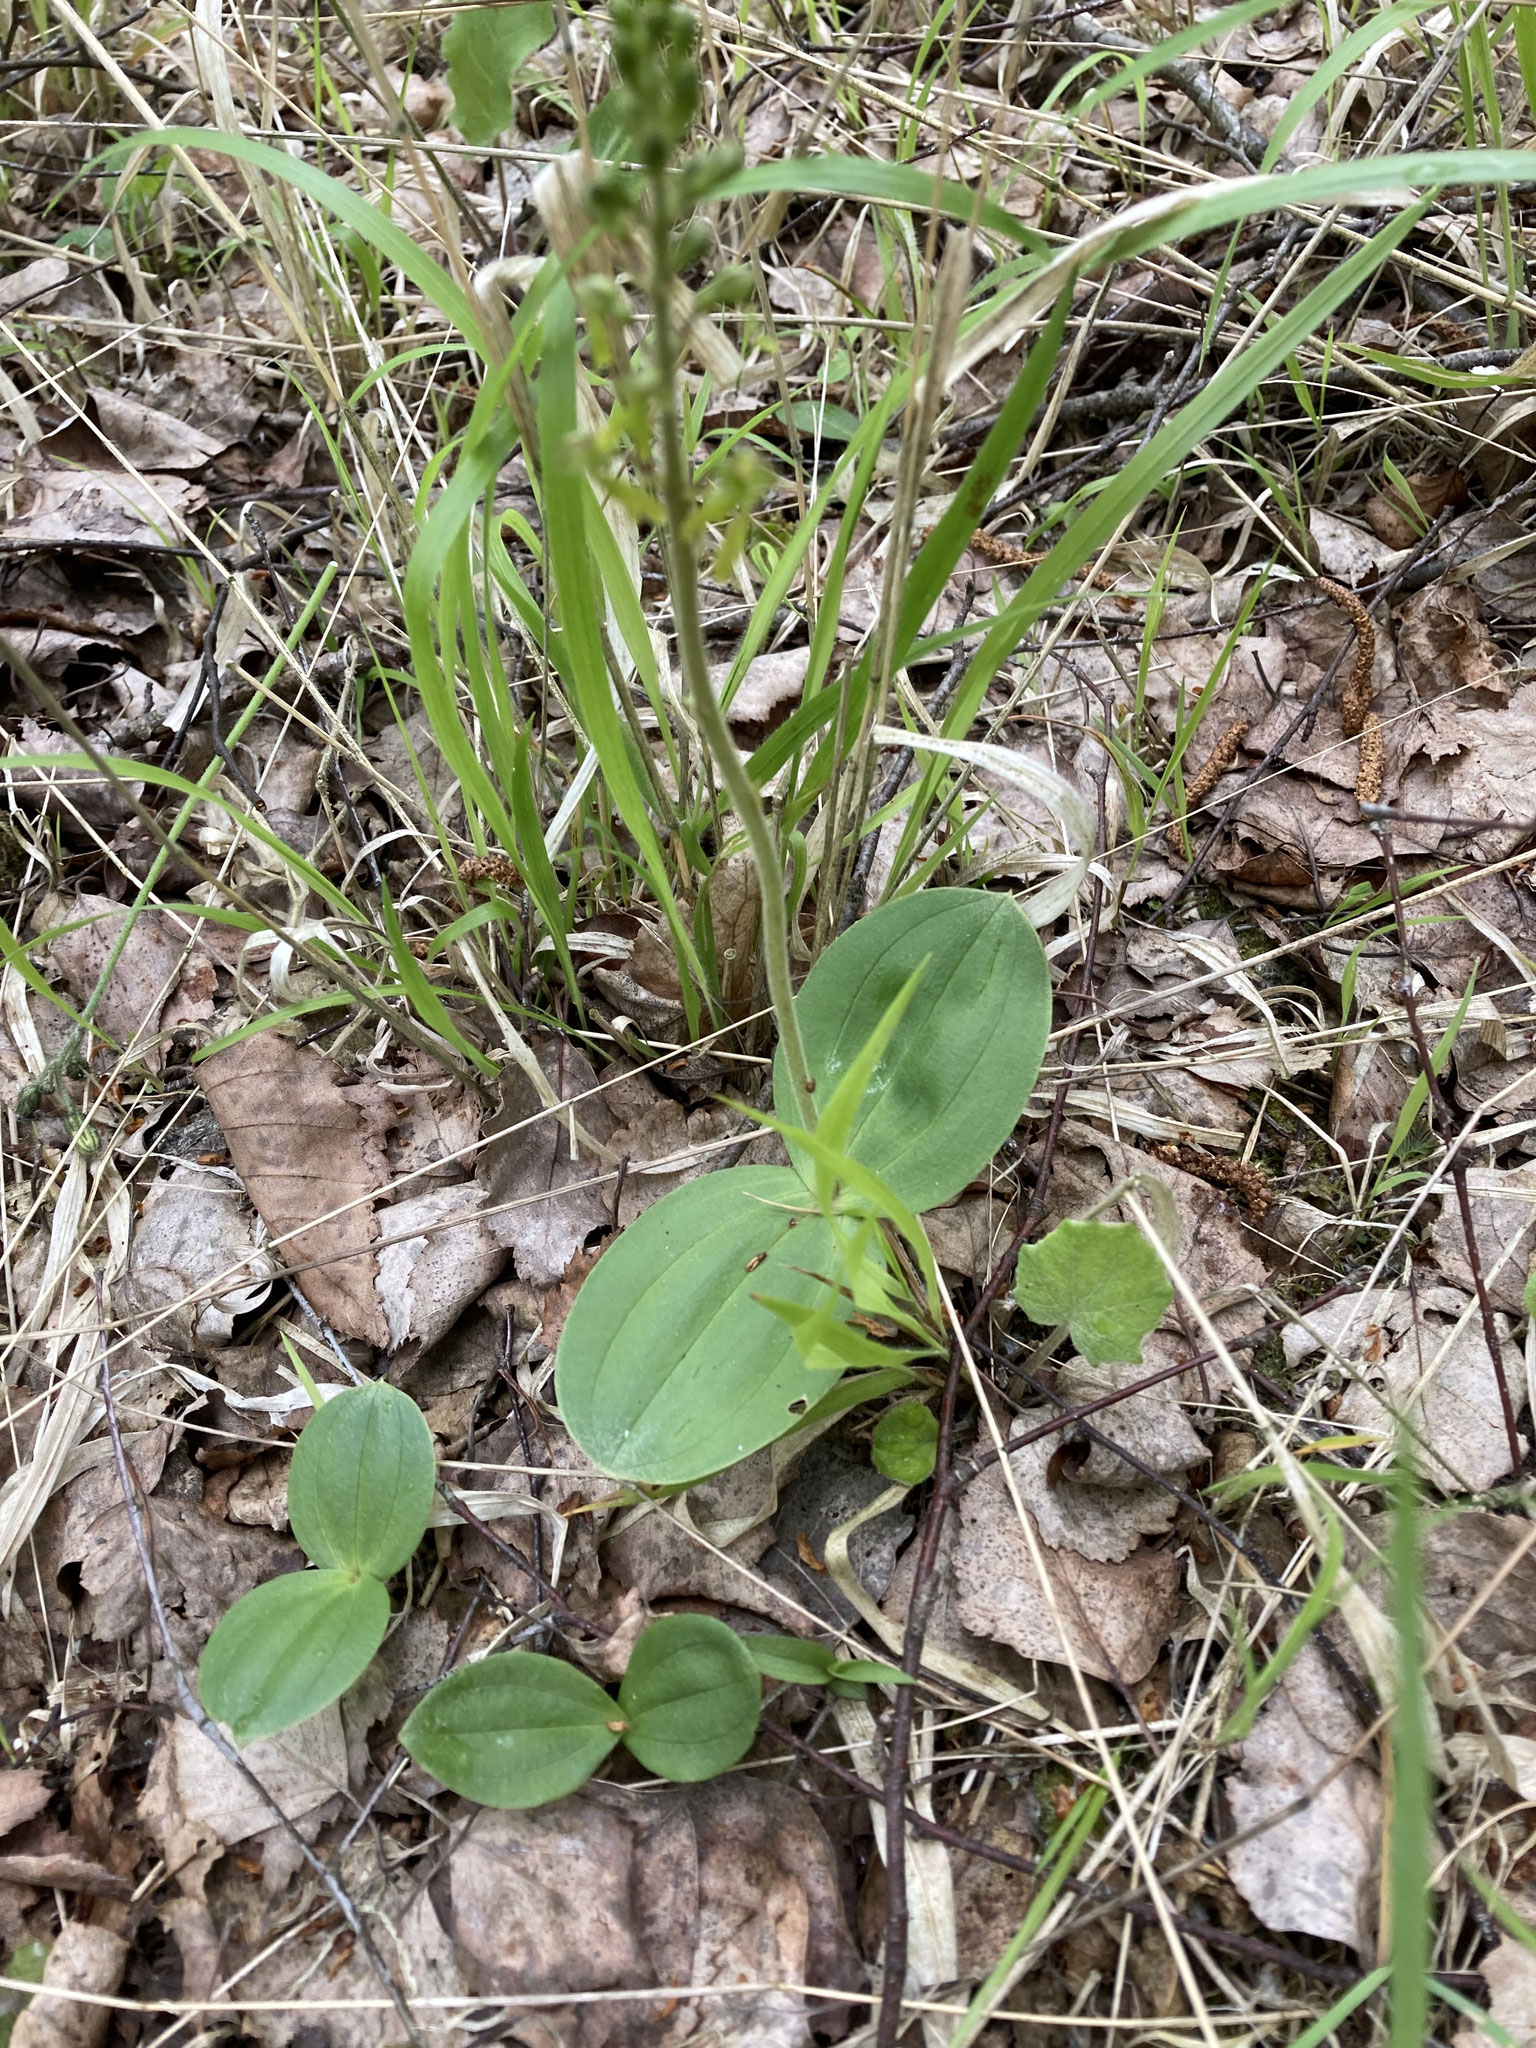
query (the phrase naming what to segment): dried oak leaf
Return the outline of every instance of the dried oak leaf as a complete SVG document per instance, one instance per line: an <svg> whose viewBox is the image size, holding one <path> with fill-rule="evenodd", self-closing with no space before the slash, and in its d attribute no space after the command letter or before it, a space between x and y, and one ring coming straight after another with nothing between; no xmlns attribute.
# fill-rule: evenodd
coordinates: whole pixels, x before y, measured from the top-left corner
<svg viewBox="0 0 1536 2048"><path fill-rule="evenodd" d="M1162 1534L1172 1525L1179 1505L1170 1493L1152 1485L1117 1459L1115 1484L1084 1482L1057 1454L1063 1447L1059 1435L1018 1446L1010 1455L1021 1498L1027 1502L1042 1540L1052 1549L1101 1562L1119 1562L1138 1549L1143 1536ZM1015 1427L1023 1432L1054 1419L1055 1410L1043 1408L1021 1411Z"/></svg>
<svg viewBox="0 0 1536 2048"><path fill-rule="evenodd" d="M490 1222L480 1217L483 1198L479 1187L473 1182L428 1189L377 1212L383 1246L378 1254L378 1295L387 1320L390 1351L403 1363L402 1347L409 1346L411 1358L447 1333L464 1309L497 1278L506 1257Z"/></svg>
<svg viewBox="0 0 1536 2048"><path fill-rule="evenodd" d="M140 1803L140 1814L171 1870L180 1872L211 1846L228 1847L262 1833L273 1825L273 1813L254 1787L192 1723L179 1717L167 1722L152 1759ZM339 1708L333 1705L283 1734L253 1742L241 1754L246 1766L290 1821L300 1822L347 1788L347 1756Z"/></svg>
<svg viewBox="0 0 1536 2048"><path fill-rule="evenodd" d="M1470 1167L1466 1176L1473 1233L1488 1294L1494 1306L1516 1316L1523 1315L1526 1277L1536 1257L1536 1168L1522 1167L1507 1169ZM1431 1233L1430 1244L1436 1266L1447 1281L1470 1292L1475 1287L1459 1205L1448 1193Z"/></svg>
<svg viewBox="0 0 1536 2048"><path fill-rule="evenodd" d="M1524 1517L1470 1511L1427 1523L1421 1537L1424 1602L1442 1631L1455 1631L1457 1650L1480 1669L1486 1687L1512 1691L1515 1696L1536 1703L1536 1675L1526 1670L1536 1652L1536 1551L1527 1546L1532 1526Z"/></svg>
<svg viewBox="0 0 1536 2048"><path fill-rule="evenodd" d="M1399 1344L1365 1379L1347 1389L1336 1414L1341 1426L1371 1429L1391 1437L1399 1415L1421 1436L1425 1476L1444 1492L1480 1491L1493 1485L1510 1470L1510 1453L1497 1379L1482 1325L1469 1297L1437 1287L1388 1319L1405 1325ZM1520 1388L1524 1361L1509 1336L1506 1317L1494 1315L1507 1386Z"/></svg>
<svg viewBox="0 0 1536 2048"><path fill-rule="evenodd" d="M83 892L70 903L52 898L41 911L49 924L68 923L76 926L48 943L48 959L79 1005L88 999L125 926L131 927L95 1014L104 1033L124 1048L132 1047L139 1062L154 1073L161 1067L161 1049L156 1039L161 1014L176 989L187 944L166 912L150 907L133 916L110 898Z"/></svg>
<svg viewBox="0 0 1536 2048"><path fill-rule="evenodd" d="M1536 1955L1523 1943L1504 1935L1476 1966L1489 1990L1488 2018L1500 2029L1499 2048L1512 2041L1516 2048L1536 2048ZM1453 2040L1452 2048L1495 2048L1495 2037L1469 2021L1464 2023Z"/></svg>
<svg viewBox="0 0 1536 2048"><path fill-rule="evenodd" d="M131 813L130 801L142 798L144 783L132 778L132 764L104 751L104 757L113 765L110 774L91 768L8 768L0 756L0 778L19 806L58 820L67 835L78 838L81 825L110 835ZM75 741L36 720L22 718L12 751L34 756L78 754Z"/></svg>
<svg viewBox="0 0 1536 2048"><path fill-rule="evenodd" d="M1358 1745L1360 1728L1339 1684L1315 1646L1307 1644L1276 1688L1242 1747L1242 1768L1226 1785L1236 1831L1259 1830L1250 1840L1236 1843L1226 1855L1231 1880L1264 1925L1274 1931L1293 1930L1366 1948L1379 1869L1382 1798L1377 1775L1360 1762L1339 1763ZM1319 1788L1300 1812L1269 1821L1312 1788Z"/></svg>
<svg viewBox="0 0 1536 2048"><path fill-rule="evenodd" d="M544 1287L559 1280L589 1235L612 1222L612 1198L604 1162L574 1140L565 1119L547 1112L528 1076L514 1067L503 1077L500 1105L486 1126L486 1144L476 1165L477 1180L493 1212L486 1220L499 1245L513 1252L519 1279ZM560 1100L577 1103L575 1114L581 1126L604 1144L612 1127L611 1115L597 1089L596 1071L580 1050L551 1039L536 1048L540 1064Z"/></svg>
<svg viewBox="0 0 1536 2048"><path fill-rule="evenodd" d="M1398 666L1423 704L1454 694L1464 697L1467 692L1487 692L1500 701L1507 699L1511 688L1496 642L1483 619L1483 609L1475 591L1463 583L1441 581L1413 595L1404 606L1396 624Z"/></svg>
<svg viewBox="0 0 1536 2048"><path fill-rule="evenodd" d="M1177 1615L1181 1569L1176 1554L1143 1549L1116 1561L1090 1560L1073 1550L1049 1548L1032 1518L1037 1544L1031 1549L999 1465L986 1468L962 1493L960 1531L953 1556L958 1620L968 1632L1008 1645L1023 1656L1058 1663L1076 1662L1087 1675L1133 1684L1151 1671Z"/></svg>
<svg viewBox="0 0 1536 2048"><path fill-rule="evenodd" d="M275 1265L262 1247L262 1231L236 1175L228 1169L182 1161L164 1181L150 1184L134 1233L127 1268L113 1288L114 1301L123 1315L155 1317L153 1341L206 1356L231 1342L236 1316L258 1309L272 1288ZM211 1298L203 1290L221 1280L227 1283Z"/></svg>
<svg viewBox="0 0 1536 2048"><path fill-rule="evenodd" d="M277 2009L249 2011L243 2029L263 2048L392 2048L401 2040L401 2024L391 2008L379 2009L379 1978L367 1956L342 1929L313 1915L308 1924L315 1932L292 1935L292 1903L277 1908L246 1950L224 1954L221 1977L251 1956L255 1967L241 1970L241 1992L248 2000L273 2000ZM415 2009L417 2028L428 2048L453 2048L463 2039L458 2010L427 2002L462 2000L466 1987L428 1889L416 1874L381 1876L376 1863L366 1876L370 1929L390 1973L420 2004ZM321 2012L303 2010L303 2000L314 1998L317 1981L333 2007ZM540 2048L555 2048L555 2037L546 2029L538 2038ZM362 1890L349 1858L348 1880Z"/></svg>
<svg viewBox="0 0 1536 2048"><path fill-rule="evenodd" d="M23 486L28 492L27 510L7 524L7 539L15 545L40 548L89 544L122 550L162 546L207 500L202 487L174 474L155 473L135 476L123 470L58 467L36 455L23 465Z"/></svg>
<svg viewBox="0 0 1536 2048"><path fill-rule="evenodd" d="M1136 1458L1141 1465L1176 1479L1207 1458L1207 1447L1191 1425L1173 1392L1176 1382L1166 1382L1128 1396L1091 1417L1094 1430ZM1162 1366L1163 1358L1149 1355L1149 1346L1144 1342L1142 1365L1109 1364L1093 1367L1078 1359L1071 1360L1058 1377L1057 1394L1074 1407L1084 1406ZM1073 1468L1071 1483L1120 1491L1145 1485L1144 1476L1107 1446L1090 1442L1085 1460ZM1169 1365L1180 1354L1170 1347Z"/></svg>
<svg viewBox="0 0 1536 2048"><path fill-rule="evenodd" d="M204 1092L225 1136L231 1158L284 1263L297 1271L298 1284L313 1307L340 1333L384 1348L390 1340L389 1323L376 1293L377 1260L371 1248L380 1234L372 1203L389 1174L381 1137L395 1113L387 1098L370 1084L343 1086L334 1066L319 1053L268 1031L214 1054L201 1069Z"/></svg>
<svg viewBox="0 0 1536 2048"><path fill-rule="evenodd" d="M710 2038L751 2048L803 2048L809 2024L802 1984L857 1990L864 1978L844 1921L834 1851L814 1813L794 1792L753 1778L733 1777L694 1786L641 1790L600 1784L538 1811L483 1813L449 1863L455 1946L470 1991L487 1996L657 1987L657 1999L570 2007L528 2017L511 2038L531 2044L557 2036L571 2048L671 2048L708 2030ZM694 2003L669 1986L759 1984L766 1981L786 1988Z"/></svg>

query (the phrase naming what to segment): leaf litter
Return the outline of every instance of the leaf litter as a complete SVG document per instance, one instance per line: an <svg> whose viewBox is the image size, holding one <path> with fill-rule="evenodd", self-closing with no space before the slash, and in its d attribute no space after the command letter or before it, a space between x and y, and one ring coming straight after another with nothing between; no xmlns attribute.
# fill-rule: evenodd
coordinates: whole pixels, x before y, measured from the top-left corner
<svg viewBox="0 0 1536 2048"><path fill-rule="evenodd" d="M1447 200L1016 640L962 733L1064 776L1100 821L1091 879L1047 935L1059 1030L1039 1089L984 1181L932 1216L929 1234L963 1317L998 1280L974 1333L956 1510L923 1565L921 1495L887 1492L868 1460L869 1415L813 1425L668 1504L618 1500L560 1426L549 1363L581 1279L662 1194L734 1158L783 1160L748 1111L762 1105L756 872L721 832L693 940L714 962L718 1027L695 1042L681 936L601 808L611 793L534 613L503 613L505 685L535 732L529 790L567 927L546 932L540 878L485 851L399 603L414 499L474 387L401 270L387 276L211 146L164 182L84 171L86 107L116 134L142 134L146 104L214 129L358 139L346 175L455 262L505 261L515 291L560 229L542 170L604 118L603 21L533 31L505 108L455 105L448 17L18 25L2 309L12 337L1 442L7 1426L0 1504L0 1939L49 1945L16 2048L104 2048L189 2008L279 2048L399 2039L376 1964L304 1858L316 1851L434 2042L493 2012L507 2039L791 2043L857 2030L892 1936L882 1817L891 1693L872 1695L877 1739L785 1687L749 1767L698 1787L626 1783L622 1770L551 1809L477 1812L410 1764L395 1742L444 1666L512 1641L615 1677L653 1613L704 1611L756 1630L899 1655L918 1587L930 1601L907 1846L909 1992L963 2010L1035 1899L1052 1830L1091 1792L1109 1816L999 1996L1042 2038L1303 2023L1378 1955L1388 1781L1359 1603L1342 1602L1279 1676L1240 1743L1217 1736L1319 1570L1318 1535L1288 1491L1329 1460L1370 1612L1380 1595L1381 1488L1400 1431L1437 1503L1421 1535L1437 1782L1437 1972L1513 2039L1534 2035L1528 1947L1483 1902L1532 1917L1521 1804L1536 1742L1525 1460L1530 1440L1533 694L1523 193L1496 252ZM1086 114L1045 103L1088 49L1146 35L1141 17L980 18L937 39L918 10L804 35L775 16L712 17L711 123L745 135L747 162L853 149L944 170L1059 241L1155 192L1207 190L1283 119L1293 164L1428 138L1456 106L1454 65L1419 91L1413 36L1360 53L1331 101L1311 91L1331 30L1298 6L1163 62ZM427 1414L443 1471L482 1525L444 1508L369 1674L318 1718L243 1759L276 1810L186 1717L151 1612L99 1390L105 1354L175 1656L187 1668L244 1590L298 1567L285 1503L305 1378L389 1377ZM1038 436L989 495L983 538L933 596L928 628L973 651L1079 501L1240 358L1249 308L1277 316L1371 230L1347 209L1225 228L1083 287ZM781 494L777 546L901 368L939 243L903 240L911 218L806 190L751 213L764 316L754 334L698 321L703 429L755 434ZM900 445L853 505L835 618L803 570L775 589L768 630L744 639L765 559L724 554L705 580L710 668L743 750L772 748L877 629L896 535ZM1184 1282L1137 1356L1007 1256L1111 1197L1149 1212ZM609 506L633 609L609 630L664 823L696 768L651 530ZM1019 890L1067 849L1058 815L989 767L956 770L934 879ZM924 452L911 533L929 535L1017 368L1008 342L952 378ZM1446 31L1484 62L1506 139L1530 140L1514 32ZM535 578L542 503L519 456L495 480L518 574ZM904 717L939 722L948 646L895 678ZM816 940L826 808L805 820L802 969ZM1472 1233L1441 1122L1415 1093L1427 1047L1452 1107ZM870 835L870 905L890 880L904 815Z"/></svg>

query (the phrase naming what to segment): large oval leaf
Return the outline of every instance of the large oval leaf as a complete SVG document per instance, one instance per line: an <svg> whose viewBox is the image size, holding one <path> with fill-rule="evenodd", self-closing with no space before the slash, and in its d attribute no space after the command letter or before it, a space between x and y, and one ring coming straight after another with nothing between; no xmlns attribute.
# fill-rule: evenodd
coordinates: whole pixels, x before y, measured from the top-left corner
<svg viewBox="0 0 1536 2048"><path fill-rule="evenodd" d="M807 1190L787 1167L741 1167L704 1176L669 1194L629 1226L593 1268L567 1318L557 1351L556 1388L562 1421L597 1467L616 1477L654 1484L689 1484L783 1436L835 1383L837 1368L806 1369L788 1325L752 1297L762 1294L810 1305L825 1293L815 1275L833 1272L834 1248L821 1218L803 1215Z"/></svg>
<svg viewBox="0 0 1536 2048"><path fill-rule="evenodd" d="M628 1725L623 1740L644 1767L657 1775L679 1782L693 1782L717 1775L737 1763L750 1747L757 1729L762 1692L760 1672L740 1638L725 1623L702 1615L676 1615L656 1621L641 1635L632 1653L619 1694L619 1706Z"/></svg>
<svg viewBox="0 0 1536 2048"><path fill-rule="evenodd" d="M1037 1076L1049 1029L1051 993L1048 965L1034 929L1006 896L961 889L933 889L884 905L831 944L808 976L796 1004L810 1069L822 1099L831 1092L917 966L928 963L854 1120L848 1151L917 1211L951 1200L991 1159L1014 1128ZM787 1121L799 1121L781 1050L775 1065L775 1110Z"/></svg>
<svg viewBox="0 0 1536 2048"><path fill-rule="evenodd" d="M302 1431L291 1462L288 1502L290 1525L297 1540L315 1564L385 1580L406 1563L425 1531L434 1499L435 1457L430 1430L413 1400L385 1383L350 1389L328 1400Z"/></svg>
<svg viewBox="0 0 1536 2048"><path fill-rule="evenodd" d="M226 1724L239 1747L294 1726L339 1698L361 1675L382 1643L391 1611L387 1592L379 1580L328 1570L297 1572L264 1583L240 1599L218 1623L204 1651L198 1674L203 1704L216 1721Z"/></svg>
<svg viewBox="0 0 1536 2048"><path fill-rule="evenodd" d="M522 1809L536 1806L574 1792L606 1758L619 1739L620 1712L611 1697L590 1677L559 1660L532 1652L497 1653L464 1667L433 1688L404 1724L399 1739L415 1761L457 1793L489 1806Z"/></svg>

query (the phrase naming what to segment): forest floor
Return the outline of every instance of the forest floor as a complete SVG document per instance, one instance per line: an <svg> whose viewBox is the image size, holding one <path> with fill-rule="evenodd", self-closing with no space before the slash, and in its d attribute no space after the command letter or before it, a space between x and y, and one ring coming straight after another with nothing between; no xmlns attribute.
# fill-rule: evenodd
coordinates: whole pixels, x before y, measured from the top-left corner
<svg viewBox="0 0 1536 2048"><path fill-rule="evenodd" d="M682 544L655 499L613 333L645 334L634 251L589 210L594 171L627 155L605 10L232 0L32 0L0 48L0 1077L7 1431L0 1433L0 1973L19 2048L345 2048L481 2037L534 2047L895 2041L894 1972L908 2042L1536 2044L1536 1335L1527 1298L1536 1192L1536 309L1528 281L1536 16L1517 5L974 6L699 0L700 136L743 152L683 258L683 422L698 524ZM774 1047L755 873L687 706L668 534L700 558L703 647L784 860L797 977L854 911L941 884L1014 895L1038 921L1053 984L1053 1032L1023 1119L981 1176L926 1219L957 1334L914 1389L943 1420L940 1483L898 1488L870 1460L878 1401L765 1446L682 1494L616 1487L561 1424L554 1355L582 1281L655 1202L727 1163L786 1156L755 1124ZM442 1673L517 1646L616 1681L646 1619L683 1612L913 1667L917 1687L769 1684L750 1757L704 1784L661 1784L630 1758L554 1806L497 1811L449 1793L399 1746L402 1722ZM338 1703L233 1762L185 1709L209 1633L241 1595L300 1564L287 1498L307 1383L387 1379L426 1417L446 1488L374 1662ZM1139 1361L1092 1369L1010 1293L1018 1247L1130 1183L1152 1207L1180 1280ZM577 676L579 584L555 559L559 473L593 478L585 586L598 686ZM961 506L969 520L898 646L892 618ZM871 660L916 756L849 703ZM1486 167L1392 172L1403 152L1487 150ZM580 433L552 437L559 363Z"/></svg>

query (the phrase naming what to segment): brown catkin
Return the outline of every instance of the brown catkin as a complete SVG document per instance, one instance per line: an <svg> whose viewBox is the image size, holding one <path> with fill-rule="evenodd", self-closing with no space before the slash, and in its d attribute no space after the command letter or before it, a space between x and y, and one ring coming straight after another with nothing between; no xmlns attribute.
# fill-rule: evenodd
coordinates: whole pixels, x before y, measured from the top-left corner
<svg viewBox="0 0 1536 2048"><path fill-rule="evenodd" d="M1266 1213L1273 1199L1273 1191L1266 1173L1250 1163L1224 1158L1193 1145L1182 1143L1164 1143L1153 1148L1157 1155L1167 1163L1209 1183L1230 1189L1239 1194L1252 1217L1258 1219Z"/></svg>
<svg viewBox="0 0 1536 2048"><path fill-rule="evenodd" d="M473 856L458 862L459 879L467 885L498 886L509 889L519 886L520 877L515 863L505 854L494 853L484 856Z"/></svg>
<svg viewBox="0 0 1536 2048"><path fill-rule="evenodd" d="M1379 715L1373 710L1367 713L1359 739L1359 759L1354 794L1361 805L1380 804L1382 798L1385 754L1383 728Z"/></svg>
<svg viewBox="0 0 1536 2048"><path fill-rule="evenodd" d="M1002 566L1031 571L1046 560L1046 551L1025 550L997 539L991 535L978 531L973 533L970 545L973 551ZM1082 579L1099 588L1114 589L1116 580L1108 571L1093 571Z"/></svg>
<svg viewBox="0 0 1536 2048"><path fill-rule="evenodd" d="M1242 742L1249 730L1248 721L1236 721L1227 725L1218 738L1212 752L1203 765L1187 783L1185 792L1186 810L1202 803L1210 794L1222 776L1233 765Z"/></svg>
<svg viewBox="0 0 1536 2048"><path fill-rule="evenodd" d="M1360 737L1372 706L1374 664L1376 647L1375 629L1367 607L1353 591L1328 578L1318 578L1318 588L1348 615L1356 633L1356 652L1351 674L1341 694L1340 703L1344 734L1351 738Z"/></svg>

